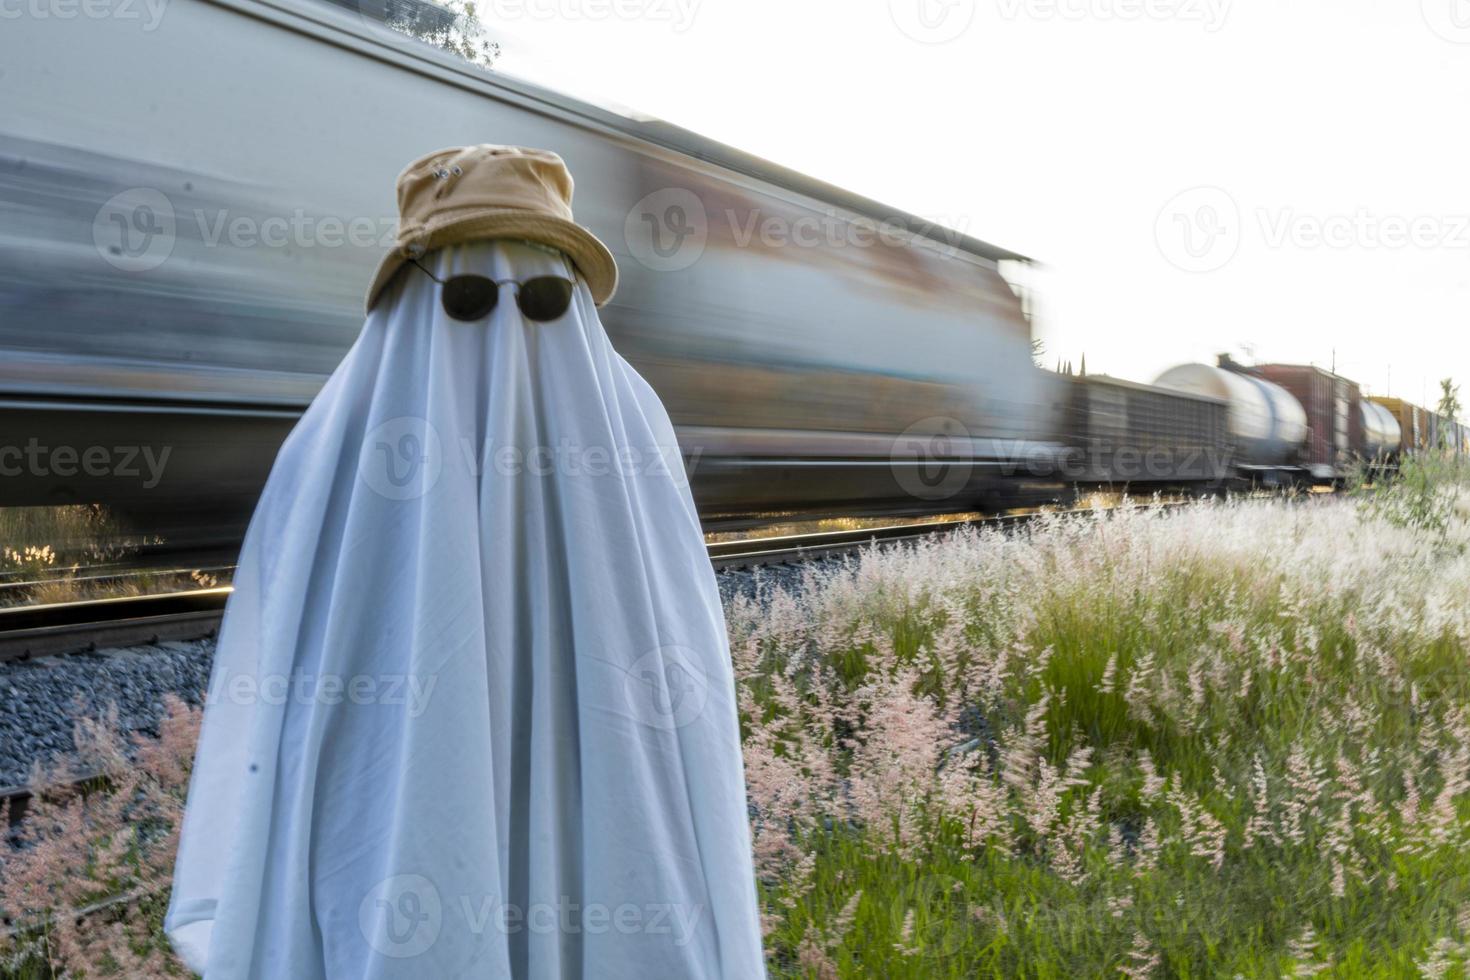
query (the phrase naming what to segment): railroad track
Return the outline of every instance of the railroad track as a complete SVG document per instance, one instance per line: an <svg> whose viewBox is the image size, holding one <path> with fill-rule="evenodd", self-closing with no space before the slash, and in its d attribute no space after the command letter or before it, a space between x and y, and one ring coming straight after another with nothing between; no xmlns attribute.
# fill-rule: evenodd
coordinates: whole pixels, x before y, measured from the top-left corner
<svg viewBox="0 0 1470 980"><path fill-rule="evenodd" d="M1032 522L1045 512L1029 513L959 520L946 520L843 531L814 533L763 538L748 538L736 541L708 544L711 562L718 571L799 562L849 553L871 544L890 545L913 541L970 527L1009 527Z"/></svg>
<svg viewBox="0 0 1470 980"><path fill-rule="evenodd" d="M221 586L161 594L116 597L70 602L0 608L0 662L173 640L198 638L212 635L219 624L230 588Z"/></svg>

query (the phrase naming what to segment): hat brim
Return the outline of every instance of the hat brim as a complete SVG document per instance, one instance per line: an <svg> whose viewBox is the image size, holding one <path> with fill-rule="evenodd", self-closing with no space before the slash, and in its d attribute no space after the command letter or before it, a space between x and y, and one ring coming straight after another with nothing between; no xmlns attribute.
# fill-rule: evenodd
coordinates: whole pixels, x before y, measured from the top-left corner
<svg viewBox="0 0 1470 980"><path fill-rule="evenodd" d="M596 305L603 306L616 292L618 277L616 262L610 251L598 238L577 223L542 213L520 210L477 211L471 214L455 217L429 225L415 239L414 245L422 247L421 255L452 244L491 239L522 239L553 247L567 255L586 282ZM370 312L382 292L409 259L407 248L400 242L381 262L366 297L366 308Z"/></svg>

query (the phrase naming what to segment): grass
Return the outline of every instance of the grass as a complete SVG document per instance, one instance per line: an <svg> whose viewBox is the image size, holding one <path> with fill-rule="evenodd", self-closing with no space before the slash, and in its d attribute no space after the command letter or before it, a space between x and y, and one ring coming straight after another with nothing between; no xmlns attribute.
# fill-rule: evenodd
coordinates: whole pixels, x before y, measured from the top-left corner
<svg viewBox="0 0 1470 980"><path fill-rule="evenodd" d="M1055 521L1014 539L981 533L863 561L734 607L730 617L746 708L747 744L773 977L1462 976L1470 933L1470 853L1465 849L1470 768L1470 563L1459 469L1436 462L1432 492L1423 491L1424 473L1349 501L1251 502Z"/></svg>
<svg viewBox="0 0 1470 980"><path fill-rule="evenodd" d="M728 602L768 961L772 978L1173 977L1463 977L1470 946L1470 487L1457 464L1435 461L1342 499L1251 500L1049 518L1016 535L983 530L862 556ZM28 857L0 870L0 906L58 924L82 900L143 885L166 890L170 818L182 796L190 718L182 717L139 766L118 762L113 781L141 778L128 799L173 800L144 814L101 808L111 822L73 820L64 834L40 832L47 870ZM157 928L160 900L142 899L61 941L10 953L13 975L49 978L66 965L92 976L171 970Z"/></svg>

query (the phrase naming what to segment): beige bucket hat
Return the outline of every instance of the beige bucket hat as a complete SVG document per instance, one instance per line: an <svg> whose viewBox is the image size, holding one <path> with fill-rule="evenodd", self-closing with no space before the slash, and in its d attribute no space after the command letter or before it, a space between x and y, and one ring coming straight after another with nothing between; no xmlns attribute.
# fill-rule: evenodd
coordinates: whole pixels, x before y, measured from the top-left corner
<svg viewBox="0 0 1470 980"><path fill-rule="evenodd" d="M395 246L381 262L367 295L367 308L371 310L386 285L408 260L445 246L475 240L506 238L526 240L555 248L567 255L587 284L598 307L612 298L619 276L611 251L596 237L574 221L571 207L573 180L562 158L553 152L530 148L484 144L441 150L412 162L397 179L399 222Z"/></svg>

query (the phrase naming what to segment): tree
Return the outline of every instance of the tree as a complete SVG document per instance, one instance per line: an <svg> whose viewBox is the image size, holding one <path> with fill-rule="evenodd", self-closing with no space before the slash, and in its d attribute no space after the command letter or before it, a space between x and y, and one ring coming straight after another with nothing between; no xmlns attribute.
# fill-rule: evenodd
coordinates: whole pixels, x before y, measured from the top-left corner
<svg viewBox="0 0 1470 980"><path fill-rule="evenodd" d="M474 0L447 0L443 3L394 3L389 1L385 20L390 27L430 44L485 69L491 69L501 53L500 43L489 39L487 30L479 19Z"/></svg>
<svg viewBox="0 0 1470 980"><path fill-rule="evenodd" d="M1463 409L1458 397L1460 386L1454 384L1452 378L1445 378L1440 381L1442 392L1437 410L1440 415L1451 421L1457 421L1458 415Z"/></svg>

